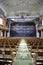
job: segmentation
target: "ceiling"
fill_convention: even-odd
[[[5,11],[7,16],[14,16],[15,14],[22,13],[28,13],[30,15],[42,15],[43,13],[43,0],[0,0],[0,7]]]

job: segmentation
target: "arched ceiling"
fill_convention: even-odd
[[[24,12],[26,13],[27,12],[31,15],[39,15],[43,14],[43,0],[0,0],[0,7],[2,7],[6,12],[8,17],[9,16],[13,16],[17,13]]]

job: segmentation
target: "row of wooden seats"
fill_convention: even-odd
[[[20,39],[5,38],[5,39],[0,40],[1,45],[4,46],[8,48],[9,47],[12,50],[11,48],[14,48],[15,49],[17,47],[18,48],[19,41]],[[36,38],[36,39],[26,39],[28,48],[30,48],[31,49],[32,48],[32,49],[37,49],[38,46],[38,49],[43,49],[43,40],[42,39],[38,39]],[[43,56],[43,52],[42,53],[37,51],[36,56],[38,54],[38,56]],[[5,52],[5,55],[11,55],[12,52],[10,51],[11,53],[10,54],[8,53],[9,51],[4,51]],[[31,52],[33,51],[34,54],[36,51],[35,52],[32,50]],[[38,62],[36,58],[36,62]],[[16,51],[14,51],[15,53]],[[37,63],[36,64],[37,65]],[[4,47],[3,48],[4,48]],[[11,47],[11,48],[10,47]],[[42,55],[41,55],[42,54]],[[41,61],[40,61],[41,62]]]
[[[18,40],[6,39],[0,39],[0,47],[6,46],[4,47],[9,47],[9,45],[13,48],[14,46],[14,49],[16,45],[17,47]]]
[[[14,51],[8,50],[9,51],[6,50],[2,51],[1,49],[0,51],[0,55],[4,56],[5,58],[7,56],[12,57],[13,54],[15,56],[17,51],[12,50]]]
[[[30,45],[31,51],[30,49],[32,56],[32,57],[36,59],[36,65],[43,65],[43,59],[39,60],[41,59],[37,59],[38,55],[40,58],[42,56],[43,58],[43,39],[40,39],[36,41],[31,41],[30,39],[31,42],[28,41],[30,40],[27,40],[28,42],[27,46],[29,47]],[[36,57],[33,55],[36,54]],[[41,52],[40,50],[41,48]],[[34,52],[34,50],[35,50],[35,51]]]
[[[13,48],[18,47],[19,41],[19,39],[14,39],[7,38],[3,39],[0,39],[0,47],[5,47],[3,46],[8,47],[10,47],[10,45],[12,49]],[[27,47],[29,45],[33,47],[33,48],[36,47],[37,49],[37,45],[40,49],[42,47],[43,49],[43,40],[40,40],[40,42],[37,38],[35,42],[35,39],[30,40],[32,39],[29,40],[25,40],[27,41]]]

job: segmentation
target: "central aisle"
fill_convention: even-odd
[[[27,49],[27,44],[23,38],[20,42],[18,50],[16,54],[16,58],[15,56],[13,60],[13,65],[34,65],[33,58],[32,60],[31,54],[28,48]]]

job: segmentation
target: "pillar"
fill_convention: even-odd
[[[36,24],[36,37],[39,37],[39,33],[37,29],[38,24]]]
[[[7,37],[10,37],[10,34],[8,30],[7,35]]]
[[[6,31],[4,31],[4,36],[6,36]]]
[[[1,35],[1,29],[0,31],[0,37]]]
[[[41,37],[41,31],[37,31],[39,32],[39,37]]]
[[[1,29],[1,36],[3,36],[3,31]]]
[[[1,29],[0,32],[0,36],[3,36],[3,33]]]
[[[43,37],[43,29],[41,32],[41,37]]]
[[[4,35],[4,29],[3,31],[3,37]]]

